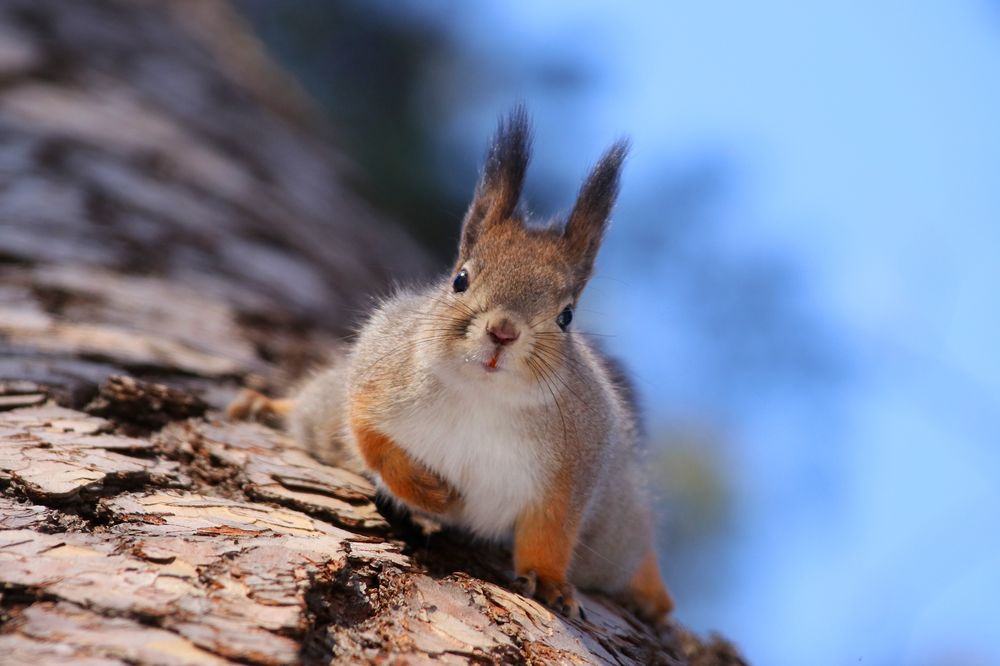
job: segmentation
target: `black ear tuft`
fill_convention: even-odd
[[[597,163],[581,188],[575,204],[565,228],[564,235],[571,254],[577,266],[578,280],[578,291],[582,289],[590,275],[613,207],[620,188],[620,172],[629,149],[629,142],[623,138],[611,146]]]
[[[485,224],[498,222],[511,216],[518,205],[530,156],[531,133],[529,116],[523,104],[517,104],[506,117],[499,120],[497,130],[487,154],[483,174],[477,186],[473,201],[464,221],[460,254],[465,258]]]
[[[507,214],[511,213],[516,205],[522,188],[530,155],[531,133],[529,116],[523,104],[517,104],[509,113],[506,119],[501,118],[498,123],[497,131],[487,155],[483,177],[479,187],[488,189],[503,188],[509,200],[504,202],[511,207]]]

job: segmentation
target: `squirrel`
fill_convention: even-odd
[[[531,222],[518,204],[530,155],[531,134],[527,112],[519,105],[500,121],[462,227],[457,261],[447,276],[420,290],[403,289],[378,304],[348,352],[286,399],[275,401],[248,390],[229,407],[232,417],[269,416],[282,418],[293,435],[322,459],[364,470],[393,498],[413,511],[487,539],[512,539],[515,590],[534,597],[570,618],[584,618],[574,587],[617,595],[649,623],[665,623],[674,604],[662,580],[653,544],[650,510],[637,447],[640,427],[630,385],[614,363],[572,325],[574,310],[591,275],[617,194],[628,143],[623,139],[610,147],[589,174],[567,219],[545,223]]]

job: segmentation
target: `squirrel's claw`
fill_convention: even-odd
[[[513,589],[522,595],[536,598],[550,608],[570,619],[579,620],[586,620],[586,616],[577,598],[574,586],[564,581],[556,581],[540,578],[535,571],[529,571],[515,578],[512,584]]]
[[[537,575],[534,571],[530,571],[525,574],[517,577],[512,583],[512,589],[523,596],[531,598],[534,597],[537,585]]]

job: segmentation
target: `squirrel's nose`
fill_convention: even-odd
[[[486,330],[490,338],[495,344],[502,345],[507,345],[513,343],[519,336],[519,332],[512,322],[508,318],[503,318],[496,322],[492,322],[487,326]]]

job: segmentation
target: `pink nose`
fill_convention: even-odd
[[[495,323],[490,323],[487,327],[487,332],[490,338],[495,344],[502,345],[507,345],[513,343],[519,336],[519,331],[509,319],[504,318]]]

